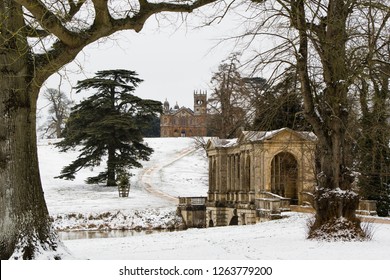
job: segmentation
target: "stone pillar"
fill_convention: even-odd
[[[247,161],[246,153],[244,150],[241,154],[241,159],[240,164],[241,168],[240,177],[240,191],[247,191],[246,176],[247,178],[247,170],[246,159]]]
[[[243,190],[247,191],[246,192],[250,191],[251,179],[251,161],[249,152],[247,151],[245,155],[245,170],[244,183]]]
[[[234,175],[235,173],[234,180],[234,186],[233,191],[237,191],[239,188],[239,176],[240,172],[239,155],[237,154],[236,153],[234,157],[235,161],[235,170]]]
[[[229,155],[227,155],[227,169],[226,176],[227,180],[226,191],[227,193],[230,189],[231,185],[231,156]]]
[[[208,177],[209,183],[209,191],[214,191],[215,187],[213,184],[213,163],[212,156],[210,156],[208,157],[209,161],[209,179]]]
[[[219,162],[218,163],[217,168],[218,166],[219,176],[219,183],[218,181],[219,191],[221,191],[226,192],[227,184],[227,175],[228,171],[227,166],[227,155],[224,153],[220,153],[218,157]]]

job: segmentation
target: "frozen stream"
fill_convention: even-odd
[[[64,231],[58,232],[59,236],[61,240],[72,240],[85,239],[106,238],[120,238],[136,236],[145,235],[155,234],[163,232],[171,232],[177,230],[168,230],[163,229],[159,230],[121,230],[99,231]]]

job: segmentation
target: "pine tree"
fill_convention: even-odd
[[[98,166],[107,156],[107,166],[105,171],[93,177],[87,178],[87,183],[98,183],[106,181],[107,186],[116,186],[117,175],[126,173],[128,169],[142,167],[140,160],[148,160],[153,150],[144,144],[142,132],[145,128],[162,109],[162,102],[142,99],[132,94],[141,81],[135,71],[121,70],[107,70],[97,72],[94,78],[79,81],[76,87],[77,93],[89,90],[94,90],[94,94],[77,105],[73,107],[64,131],[64,140],[56,144],[64,152],[78,145],[82,146],[80,154],[77,159],[63,169],[59,178],[74,179],[75,173],[82,168]]]
[[[248,110],[247,97],[245,94],[244,81],[238,69],[239,65],[238,53],[233,53],[218,66],[218,71],[214,73],[211,79],[211,83],[214,87],[208,100],[209,111],[208,132],[211,135],[217,136],[225,139],[237,137],[240,132],[240,128],[245,127],[247,122],[246,119],[246,114]]]

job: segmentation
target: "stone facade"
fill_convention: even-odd
[[[164,103],[163,113],[160,119],[160,133],[161,137],[182,137],[207,136],[207,94],[200,92],[201,93],[194,92],[194,111],[188,108],[182,107],[180,108],[177,103],[174,108],[170,108],[169,102],[166,100]]]
[[[229,140],[214,138],[210,139],[207,145],[207,153],[209,161],[209,188],[206,206],[206,226],[238,225],[253,224],[263,219],[269,219],[280,216],[280,211],[288,210],[290,204],[304,204],[308,202],[315,184],[314,155],[316,143],[316,136],[310,132],[299,132],[286,128],[266,132],[242,131],[240,138]]]

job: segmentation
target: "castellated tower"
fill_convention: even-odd
[[[194,91],[194,110],[189,109],[191,108],[179,107],[177,103],[174,108],[170,108],[169,100],[165,100],[163,107],[163,112],[160,118],[160,133],[161,137],[182,137],[207,136],[207,95],[206,91],[202,92]]]
[[[204,92],[200,91],[198,91],[200,92],[194,91],[194,111],[195,115],[205,115],[207,111],[207,93],[205,90]]]

